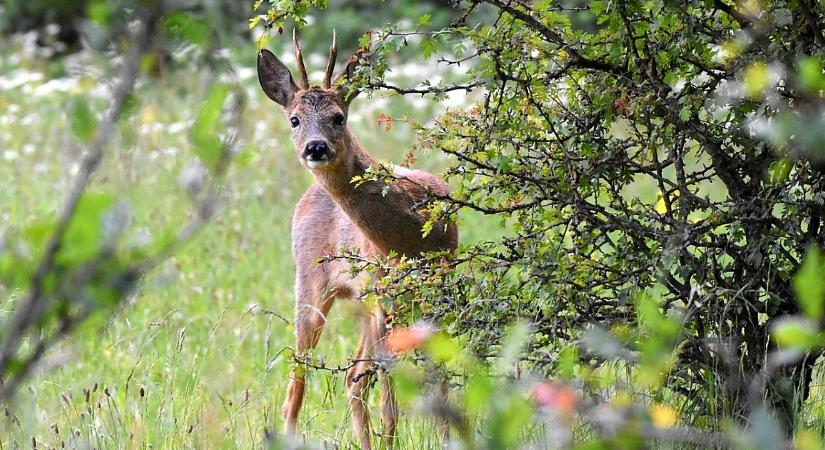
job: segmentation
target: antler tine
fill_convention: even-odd
[[[304,63],[301,50],[300,45],[297,38],[297,30],[293,28],[293,42],[295,50],[296,62],[301,76],[300,85],[301,89],[309,89],[309,83],[306,69]]]
[[[331,82],[337,55],[337,41],[336,32],[333,28],[333,35],[332,44],[329,51],[329,56],[324,78],[323,83],[323,87],[328,89],[331,88]]]

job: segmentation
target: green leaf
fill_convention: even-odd
[[[688,105],[686,105],[681,108],[679,115],[680,120],[683,122],[687,122],[691,117],[693,113],[692,108]]]
[[[823,74],[823,67],[822,62],[819,58],[811,56],[812,57],[807,57],[800,61],[798,74],[799,78],[800,87],[809,92],[814,93],[825,88],[825,74]]]
[[[524,398],[517,395],[512,394],[510,395],[499,395],[498,399],[504,404],[497,407],[491,415],[489,422],[488,434],[490,435],[488,448],[495,449],[509,449],[518,447],[518,443],[525,428],[532,424],[531,418],[532,418],[533,409],[529,403]]]
[[[564,379],[569,380],[573,379],[575,376],[576,368],[579,362],[578,348],[570,346],[565,348],[559,353],[558,360],[558,375]]]
[[[370,40],[371,36],[369,33],[365,33],[359,38],[358,43],[359,47],[364,48],[368,48],[370,45]]]
[[[425,59],[429,59],[436,51],[436,43],[434,39],[427,37],[421,41],[420,47],[422,54]]]
[[[797,296],[797,300],[804,314],[811,319],[816,321],[820,319],[825,311],[825,264],[818,248],[812,247],[807,253],[793,281],[793,286]]]
[[[55,258],[56,263],[65,266],[73,266],[87,262],[99,253],[104,236],[103,229],[103,216],[114,204],[113,196],[103,193],[86,193],[80,198],[75,211],[70,220],[63,238],[60,249]]]
[[[464,406],[469,414],[474,415],[482,413],[485,409],[489,407],[489,401],[494,389],[490,376],[480,369],[475,371],[468,379],[465,386],[464,397]]]
[[[97,121],[94,115],[85,99],[79,98],[71,104],[69,120],[72,132],[76,139],[83,143],[88,143],[93,139],[96,131]]]
[[[666,316],[662,313],[658,303],[651,297],[646,294],[640,294],[637,299],[636,303],[639,326],[649,331],[658,338],[664,341],[670,341],[678,335],[679,331],[679,322]]]
[[[23,363],[19,358],[12,356],[7,362],[6,369],[7,375],[12,375],[21,371],[24,367]]]
[[[459,356],[461,349],[446,333],[441,332],[433,335],[425,345],[425,349],[432,358],[438,362],[447,362],[452,360]]]
[[[206,100],[201,107],[193,125],[193,139],[195,146],[195,152],[206,167],[213,168],[219,162],[222,156],[223,147],[218,134],[222,108],[229,94],[230,90],[229,86],[225,84],[218,84],[213,87]]]
[[[111,16],[113,11],[112,2],[104,0],[94,0],[88,4],[86,12],[87,16],[91,21],[99,26],[104,27],[109,25]]]
[[[504,342],[497,365],[499,373],[506,374],[512,373],[513,369],[519,361],[520,354],[528,338],[530,330],[529,326],[525,323],[521,322],[517,322],[508,330]]]
[[[130,93],[125,99],[122,107],[117,117],[118,121],[124,120],[134,115],[140,105],[139,99],[137,97],[134,93]]]
[[[413,402],[418,395],[422,384],[426,377],[421,368],[415,366],[404,361],[401,361],[392,368],[392,377],[398,401],[402,404],[409,404]]]
[[[249,19],[249,24],[247,28],[251,30],[255,28],[261,20],[262,20],[266,21],[267,17],[266,15],[257,15]]]
[[[675,362],[674,348],[680,329],[680,322],[662,314],[659,304],[647,294],[640,294],[637,299],[636,306],[639,329],[639,337],[638,346],[640,362],[637,380],[642,384],[649,387],[655,386],[662,382],[665,375],[669,372]]]
[[[794,164],[792,161],[787,158],[783,158],[776,161],[770,166],[769,173],[769,182],[772,184],[776,184],[781,183],[787,181]]]
[[[430,234],[434,225],[434,224],[433,220],[428,220],[422,225],[421,234],[422,232],[422,237],[425,238]]]
[[[23,229],[23,237],[25,238],[29,245],[40,251],[45,247],[47,241],[54,231],[55,226],[55,222],[51,221],[43,221],[30,224]]]
[[[768,86],[769,76],[767,65],[763,62],[755,62],[746,69],[744,75],[744,83],[745,91],[748,97],[755,98],[761,96],[764,91]]]
[[[182,39],[199,46],[206,44],[210,36],[210,31],[209,27],[202,19],[194,17],[182,11],[176,11],[165,17],[163,21],[163,27],[168,36],[178,39]]]
[[[431,18],[431,14],[429,12],[422,14],[419,18],[418,23],[418,27],[423,27],[427,26],[430,22]]]
[[[807,349],[820,345],[820,340],[815,327],[812,321],[798,316],[782,317],[775,321],[772,327],[771,336],[778,346],[785,348]]]

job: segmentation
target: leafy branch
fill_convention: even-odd
[[[135,87],[141,59],[150,49],[160,20],[174,9],[159,5],[138,11],[130,41],[131,45],[115,78],[110,105],[94,132],[94,139],[85,153],[62,210],[45,243],[43,252],[31,271],[27,271],[27,263],[14,249],[26,242],[10,240],[0,257],[0,274],[6,283],[27,290],[15,303],[13,318],[3,323],[0,344],[0,402],[8,401],[49,349],[66,337],[94,313],[112,310],[132,293],[142,277],[191,239],[217,211],[218,186],[228,167],[236,142],[235,133],[222,140],[217,138],[217,120],[212,120],[206,130],[197,130],[205,118],[196,119],[196,136],[208,138],[199,156],[211,169],[208,181],[204,183],[206,169],[197,173],[188,187],[197,212],[172,236],[161,239],[141,251],[118,249],[116,240],[128,223],[127,212],[109,198],[89,193],[88,189],[110,143]],[[229,128],[239,128],[243,106],[241,94],[236,93],[228,103],[229,90],[218,89],[211,105],[207,102],[201,113],[218,119],[225,102],[229,104],[226,115]],[[93,129],[93,124],[83,124],[84,128]]]

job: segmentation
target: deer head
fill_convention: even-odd
[[[296,84],[289,70],[272,52],[263,49],[258,56],[257,67],[259,80],[265,94],[271,99],[282,106],[290,122],[294,147],[299,160],[303,166],[311,170],[329,170],[344,161],[350,148],[351,139],[347,125],[348,106],[357,93],[347,85],[365,50],[360,48],[348,61],[343,71],[332,81],[332,77],[337,52],[335,31],[333,38],[322,86],[310,86],[299,43],[293,30],[293,41],[298,69],[300,73],[300,84]]]

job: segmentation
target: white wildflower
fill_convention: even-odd
[[[202,190],[208,171],[199,161],[190,161],[182,170],[178,180],[179,185],[186,190],[188,194],[194,197]]]

